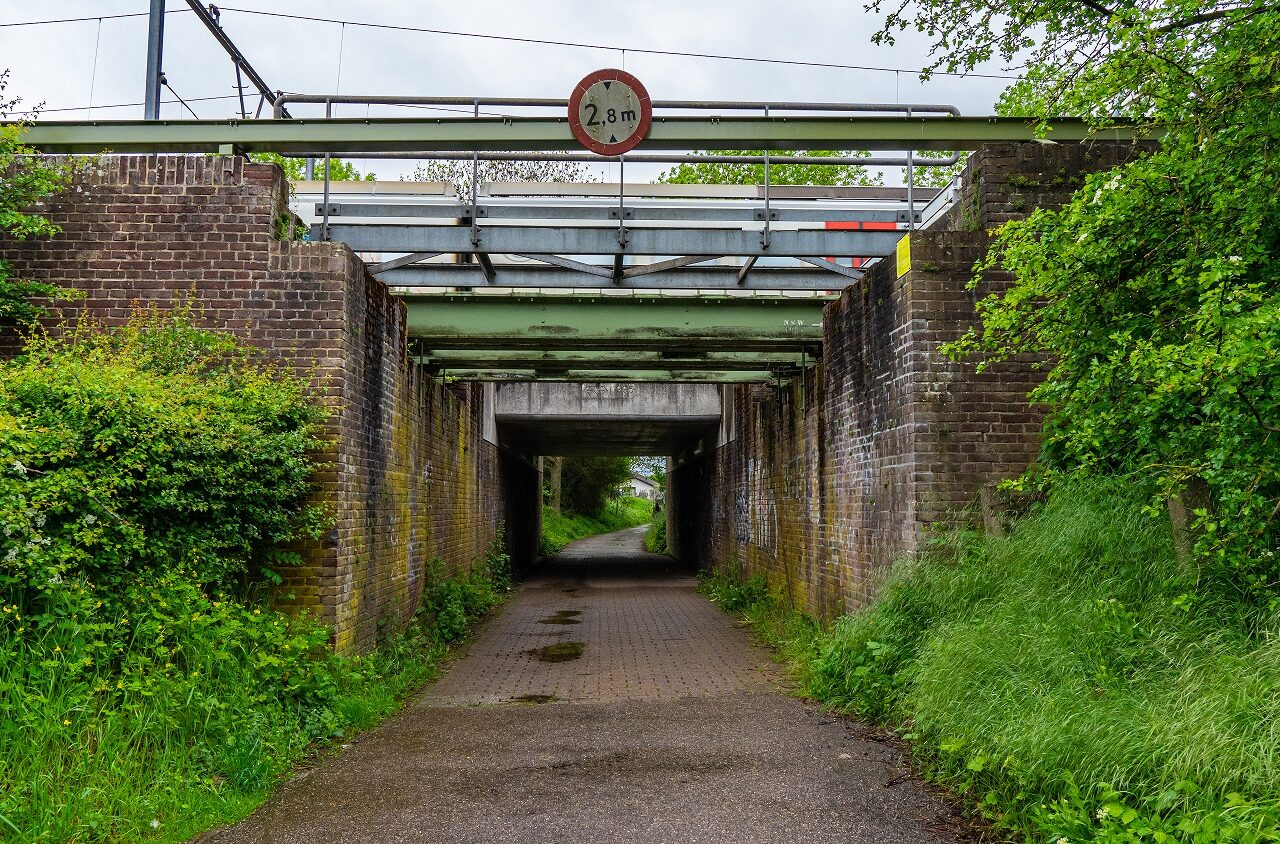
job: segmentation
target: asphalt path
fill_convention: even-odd
[[[503,842],[570,844],[592,842],[829,842],[841,844],[962,841],[968,836],[950,804],[908,773],[897,746],[861,723],[832,715],[789,694],[784,675],[742,627],[693,590],[696,582],[670,558],[644,553],[639,528],[575,542],[519,588],[446,674],[397,715],[286,785],[250,819],[201,839],[206,842],[260,844]]]

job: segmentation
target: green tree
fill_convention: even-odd
[[[798,153],[784,150],[770,151],[770,183],[782,185],[869,186],[883,185],[883,175],[870,173],[862,165],[827,165],[787,161],[797,155],[812,157],[866,157],[869,153],[824,151]],[[764,183],[764,164],[745,164],[687,163],[678,165],[660,175],[658,182],[678,184],[715,184],[760,185]],[[764,150],[742,151],[711,150],[708,155],[764,155]]]
[[[250,159],[259,163],[275,163],[283,169],[287,178],[291,183],[303,180],[305,176],[305,159],[286,157],[274,152],[252,153]],[[376,175],[371,172],[362,174],[356,166],[340,158],[331,157],[328,168],[332,181],[376,181]],[[315,178],[323,180],[325,169],[323,158],[316,159]]]
[[[1274,108],[1280,87],[1280,7],[1263,2],[1049,0],[1039,4],[924,1],[914,6],[894,0],[878,41],[891,44],[896,33],[911,26],[935,38],[936,69],[967,70],[990,58],[1027,61],[1025,76],[1002,95],[1001,112],[1034,116],[1077,115],[1101,131],[1123,120],[1149,130],[1158,141],[1110,172],[1091,175],[1066,206],[1002,226],[984,266],[1012,270],[1013,286],[980,302],[983,327],[953,348],[956,353],[979,353],[987,363],[1030,352],[1046,357],[1049,376],[1032,398],[1049,406],[1044,461],[1049,470],[1115,471],[1152,484],[1161,497],[1193,505],[1197,562],[1207,581],[1276,605],[1280,572],[1280,260],[1280,113]]]
[[[33,210],[45,199],[62,190],[70,183],[76,163],[73,159],[52,159],[35,155],[35,151],[23,144],[21,138],[33,114],[15,116],[15,110],[21,102],[20,98],[5,98],[9,71],[0,71],[0,231],[13,238],[24,239],[54,236],[59,228]],[[41,298],[73,298],[75,292],[51,283],[18,277],[10,263],[0,258],[0,323],[27,325],[45,314],[45,309],[32,300]]]
[[[562,498],[565,509],[583,515],[594,516],[599,514],[609,499],[610,495],[631,474],[631,464],[629,458],[604,456],[564,457],[562,472]]]

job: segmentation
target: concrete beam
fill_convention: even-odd
[[[720,390],[714,385],[680,384],[633,384],[613,382],[603,383],[500,383],[495,389],[495,416],[500,439],[508,445],[535,454],[567,454],[668,455],[714,436],[720,417]]]
[[[357,154],[361,152],[502,151],[579,151],[582,145],[573,137],[566,117],[412,118],[192,121],[37,121],[25,133],[22,141],[42,152],[56,153],[218,153],[220,149],[291,154]],[[1039,138],[1035,121],[1006,117],[910,117],[902,116],[670,117],[657,116],[639,150],[757,149],[825,150],[972,150],[989,143],[1035,141]],[[1066,118],[1047,121],[1044,137],[1058,143],[1090,140],[1128,142],[1136,137],[1132,130],[1121,128],[1094,135],[1082,121]]]
[[[546,351],[646,349],[657,351],[702,352],[815,350],[822,342],[822,311],[826,298],[697,296],[516,295],[451,294],[447,295],[406,294],[409,334],[431,349],[522,349]]]

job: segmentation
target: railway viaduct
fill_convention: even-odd
[[[763,575],[815,615],[828,618],[863,604],[873,593],[876,569],[917,547],[931,525],[992,515],[992,485],[1021,471],[1038,451],[1039,417],[1025,400],[1037,377],[1032,361],[1019,360],[983,371],[940,355],[939,347],[973,325],[976,300],[1006,281],[994,273],[971,289],[972,266],[985,251],[991,229],[1036,207],[1060,205],[1087,172],[1116,162],[1115,144],[1018,142],[974,146],[950,209],[854,277],[831,276],[844,289],[822,298],[700,296],[676,298],[562,296],[553,301],[524,294],[490,302],[468,323],[453,312],[479,295],[408,292],[341,242],[304,242],[284,236],[295,222],[282,172],[235,154],[191,155],[188,151],[100,156],[43,210],[62,232],[48,241],[0,241],[0,257],[28,276],[78,288],[85,296],[62,311],[116,323],[136,304],[165,306],[189,296],[208,325],[233,331],[298,370],[331,408],[332,452],[326,456],[316,494],[335,514],[335,526],[281,589],[331,622],[339,649],[363,649],[411,615],[432,557],[455,569],[468,566],[501,537],[519,568],[536,565],[541,505],[540,454],[611,451],[669,455],[668,528],[673,552],[689,564]],[[490,343],[482,355],[447,340],[480,331],[495,337],[509,329],[519,342]],[[625,364],[596,355],[602,349],[622,350]],[[487,361],[502,373],[495,379],[475,370]],[[510,384],[516,366],[528,367],[529,377]]]

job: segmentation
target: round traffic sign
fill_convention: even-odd
[[[615,69],[602,69],[589,74],[578,83],[568,103],[568,116],[574,136],[588,149],[601,155],[619,155],[636,147],[648,133],[652,120],[652,105],[648,93],[638,79],[623,70]]]

